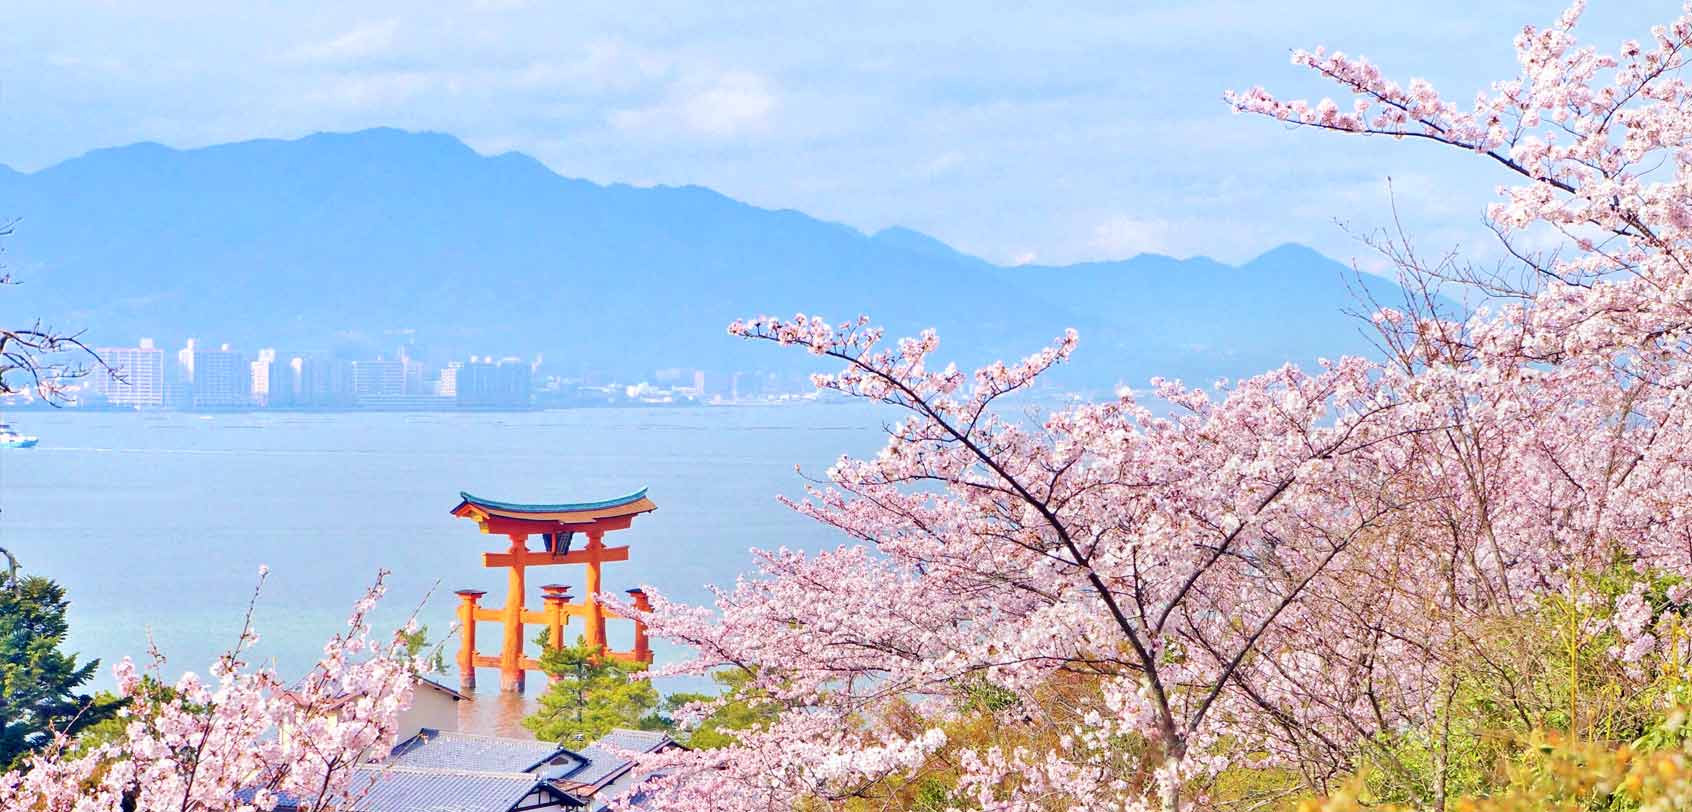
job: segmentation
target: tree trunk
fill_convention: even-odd
[[[1163,812],[1179,812],[1180,806],[1180,770],[1183,754],[1177,753],[1171,753],[1166,756],[1164,763],[1159,771],[1162,774],[1159,785],[1160,807]]]
[[[1452,706],[1457,688],[1455,679],[1451,679],[1451,683],[1443,701],[1440,740],[1437,752],[1433,809],[1437,812],[1446,812],[1448,800],[1448,777],[1450,769],[1450,743]]]

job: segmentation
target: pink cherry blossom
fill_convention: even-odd
[[[734,335],[799,347],[843,365],[816,385],[901,412],[879,455],[839,461],[795,509],[839,530],[847,543],[832,551],[760,553],[757,572],[718,593],[714,607],[687,607],[655,596],[650,628],[697,653],[662,674],[744,668],[782,713],[728,751],[665,754],[668,773],[648,808],[749,810],[849,797],[891,775],[916,776],[924,749],[946,745],[876,724],[894,707],[914,703],[939,729],[983,678],[1023,698],[1005,724],[1063,726],[1053,749],[987,747],[958,754],[958,793],[985,809],[1177,807],[1231,757],[1294,770],[1317,792],[1351,769],[1360,742],[1435,718],[1444,673],[1473,652],[1472,629],[1533,610],[1548,595],[1569,595],[1620,638],[1615,657],[1634,663],[1668,645],[1640,594],[1601,607],[1576,576],[1622,561],[1665,574],[1692,577],[1692,363],[1692,89],[1678,77],[1692,45],[1692,12],[1609,54],[1575,40],[1578,4],[1547,29],[1528,28],[1514,41],[1520,73],[1459,104],[1422,79],[1390,80],[1370,60],[1326,49],[1294,53],[1293,62],[1338,84],[1349,100],[1286,101],[1259,87],[1227,95],[1234,108],[1310,128],[1454,146],[1517,180],[1487,213],[1527,273],[1487,275],[1421,257],[1398,241],[1381,246],[1405,275],[1406,301],[1371,304],[1383,356],[1280,369],[1208,390],[1158,380],[1147,404],[1127,396],[1033,416],[1003,404],[1078,349],[1073,333],[1023,361],[969,372],[935,365],[933,333],[888,345],[865,318],[837,325],[815,316],[746,319],[730,326]],[[1064,722],[1036,702],[1035,690],[1066,669],[1096,674],[1100,690]],[[1478,287],[1488,307],[1451,314],[1436,294],[1464,284]],[[1114,763],[1124,739],[1143,741],[1148,781]],[[1528,229],[1562,236],[1556,251],[1530,252],[1517,243]]]
[[[349,630],[329,640],[322,659],[303,679],[289,685],[270,668],[251,669],[240,657],[256,638],[249,624],[242,629],[240,643],[210,666],[207,679],[187,672],[166,691],[155,681],[144,680],[130,658],[113,668],[119,694],[131,700],[121,738],[75,756],[64,739],[31,759],[22,771],[0,776],[0,809],[30,809],[42,812],[119,812],[127,801],[136,812],[247,812],[273,809],[282,794],[311,809],[344,809],[357,800],[359,785],[350,783],[354,767],[385,756],[394,743],[398,714],[409,705],[421,663],[408,656],[403,638],[373,641],[367,615],[383,592],[383,575],[356,605],[349,619]]]

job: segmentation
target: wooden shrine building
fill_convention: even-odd
[[[453,515],[474,520],[484,534],[507,536],[509,545],[506,551],[483,553],[483,566],[508,568],[508,592],[503,608],[481,607],[482,590],[460,590],[461,647],[458,660],[463,691],[475,689],[477,667],[499,668],[501,691],[522,692],[527,670],[539,670],[539,661],[524,654],[525,625],[546,626],[550,645],[562,648],[568,641],[566,634],[572,618],[581,618],[585,640],[614,658],[650,664],[652,658],[644,623],[636,619],[633,649],[626,651],[607,651],[606,618],[618,616],[601,602],[601,570],[603,563],[629,560],[628,546],[606,547],[604,533],[629,528],[636,516],[657,509],[643,489],[627,496],[596,502],[556,504],[520,504],[492,501],[463,493]],[[536,612],[525,609],[527,567],[562,565],[585,564],[585,592],[579,602],[573,602],[567,585],[553,583],[541,587],[543,607]],[[502,625],[502,642],[498,657],[477,652],[477,622],[496,622]],[[634,608],[645,609],[650,605],[643,591],[627,590]],[[530,537],[539,537],[539,550],[529,547]],[[578,536],[586,540],[576,549]]]

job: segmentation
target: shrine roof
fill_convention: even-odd
[[[458,812],[509,812],[513,810],[540,808],[535,805],[523,806],[523,801],[539,793],[547,808],[567,808],[581,803],[537,775],[521,772],[488,772],[460,769],[429,769],[390,764],[359,764],[353,768],[350,788],[357,801],[356,809],[377,812],[389,810],[454,810]],[[277,812],[290,812],[310,808],[307,801],[282,794],[276,806]],[[250,802],[257,794],[250,789],[237,792],[238,799]]]
[[[681,745],[664,733],[617,728],[581,750],[577,753],[588,762],[584,768],[564,777],[564,785],[573,791],[608,799],[625,790],[635,779],[633,772],[636,762],[621,754],[631,752],[638,754],[664,751]]]
[[[589,762],[586,758],[563,747],[557,743],[465,733],[457,731],[423,728],[418,734],[394,747],[388,764],[423,769],[449,769],[505,773],[527,773],[551,765],[567,765],[577,770]]]
[[[643,488],[633,493],[606,500],[586,502],[543,504],[504,502],[478,497],[466,492],[460,492],[461,503],[451,511],[454,515],[473,518],[496,517],[527,520],[539,520],[563,523],[583,523],[614,517],[630,516],[655,510],[656,506],[647,496],[647,489]]]

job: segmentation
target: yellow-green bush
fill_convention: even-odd
[[[1692,810],[1692,727],[1686,724],[1692,701],[1692,676],[1686,660],[1688,607],[1668,598],[1676,580],[1618,565],[1574,583],[1568,597],[1551,597],[1514,616],[1497,617],[1477,629],[1465,653],[1448,665],[1449,700],[1431,725],[1369,742],[1356,753],[1356,771],[1342,787],[1319,799],[1310,794],[1294,804],[1265,805],[1268,793],[1241,793],[1228,800],[1241,807],[1313,810],[1445,809],[1502,812],[1513,810]],[[1663,645],[1638,663],[1625,663],[1613,652],[1625,643],[1608,623],[1615,599],[1641,585]]]

